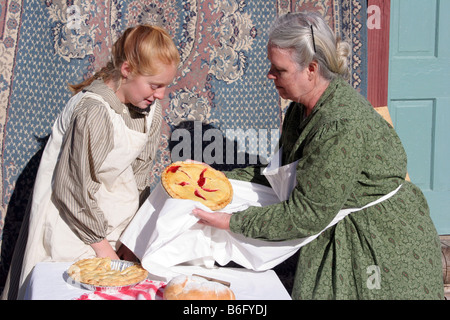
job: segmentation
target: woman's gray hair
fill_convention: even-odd
[[[326,22],[319,14],[312,12],[299,12],[297,13],[289,13],[279,17],[274,23],[269,33],[269,37],[268,46],[272,46],[284,49],[293,49],[293,58],[298,64],[301,69],[305,68],[314,60],[318,62],[320,75],[330,81],[338,75],[346,79],[350,77],[349,64],[349,57],[351,50],[350,45],[336,37]]]

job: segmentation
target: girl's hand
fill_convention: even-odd
[[[110,244],[107,239],[105,239],[101,241],[96,243],[92,243],[91,246],[94,250],[96,254],[97,257],[101,258],[108,257],[115,260],[119,260],[119,258],[117,254]]]

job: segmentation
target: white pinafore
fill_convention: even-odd
[[[20,282],[20,288],[19,297],[23,291],[23,284],[26,278],[36,264],[43,261],[71,261],[95,256],[94,250],[79,239],[62,217],[51,199],[52,191],[52,177],[59,155],[63,138],[72,116],[73,111],[82,99],[89,97],[100,101],[108,111],[114,130],[114,148],[107,156],[99,171],[99,178],[102,185],[95,195],[99,207],[103,212],[108,223],[107,234],[107,239],[114,248],[122,232],[136,212],[139,205],[139,195],[131,164],[143,150],[147,142],[153,111],[147,117],[145,134],[128,128],[120,115],[116,113],[100,95],[88,92],[81,92],[72,97],[54,124],[51,135],[43,153],[35,183],[31,207],[28,239],[24,257]],[[124,107],[124,112],[128,112],[128,108]]]

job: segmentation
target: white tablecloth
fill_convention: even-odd
[[[262,272],[257,272],[241,268],[216,268],[210,269],[197,266],[177,266],[169,268],[167,274],[169,278],[177,274],[198,274],[226,281],[231,283],[231,288],[234,292],[237,300],[290,300],[291,298],[274,271],[270,270]],[[53,262],[44,262],[36,265],[32,273],[26,290],[25,299],[30,300],[66,300],[75,299],[90,291],[73,286],[67,279],[66,271],[72,263],[61,262],[57,263]],[[152,280],[162,280],[160,279],[155,279],[149,278]]]

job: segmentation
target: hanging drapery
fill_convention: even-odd
[[[123,30],[129,26],[144,23],[155,24],[165,27],[174,38],[181,55],[179,73],[170,89],[170,94],[162,103],[164,110],[164,122],[157,160],[150,178],[154,186],[158,182],[161,171],[171,160],[169,142],[172,131],[185,121],[199,121],[223,131],[229,128],[254,129],[258,132],[279,128],[286,102],[280,101],[273,85],[266,76],[269,66],[266,56],[267,32],[273,20],[279,15],[287,12],[313,10],[323,14],[335,32],[353,45],[351,61],[352,75],[351,84],[362,93],[366,95],[366,1],[346,0],[279,0],[275,1],[257,0],[250,1],[232,0],[113,0],[109,1],[79,0],[66,1],[62,0],[0,0],[0,143],[2,150],[0,178],[0,230],[2,245],[0,265],[0,290],[4,283],[16,238],[18,234],[39,163],[41,149],[56,117],[70,96],[67,84],[79,82],[92,74],[108,60],[109,48]]]

